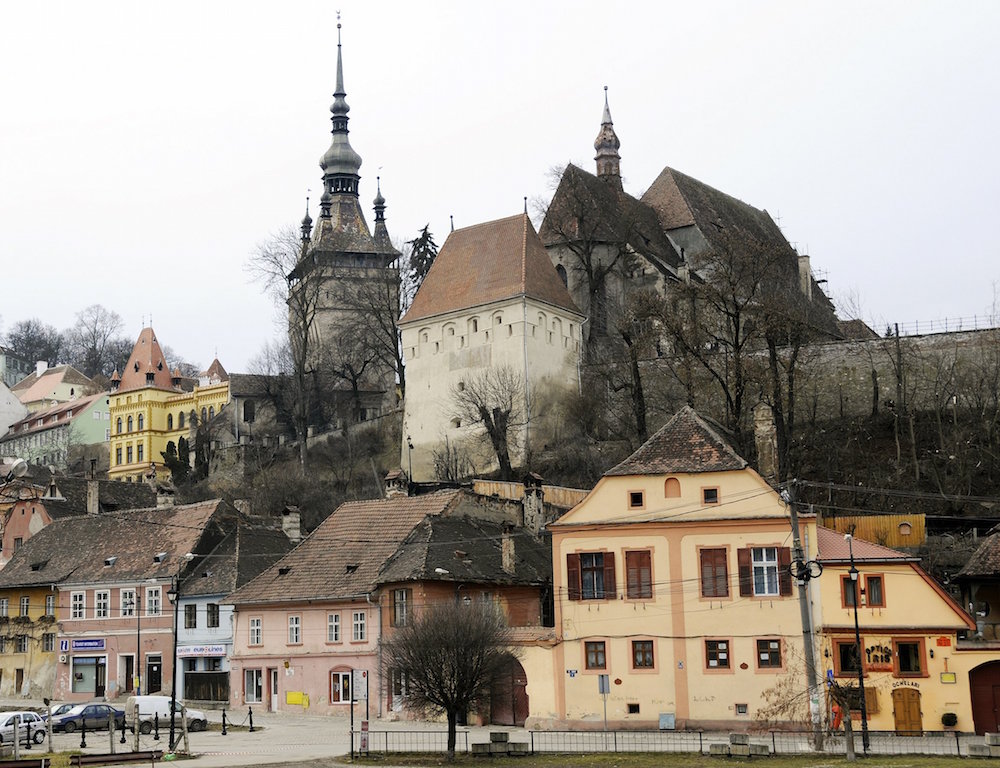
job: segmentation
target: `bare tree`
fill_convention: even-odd
[[[530,410],[524,381],[519,373],[509,366],[499,366],[484,369],[451,389],[453,415],[464,425],[481,426],[499,465],[501,479],[510,480],[513,475],[511,455],[518,447],[526,447],[523,433],[527,426]]]
[[[15,322],[6,333],[6,344],[16,356],[30,363],[45,361],[51,366],[58,365],[63,342],[61,334],[52,326],[44,324],[38,317]]]
[[[68,361],[87,376],[108,375],[116,368],[123,368],[133,345],[131,341],[120,334],[125,323],[116,312],[109,310],[98,304],[94,304],[76,313],[76,324],[63,334],[63,338]]]
[[[512,655],[510,631],[503,613],[489,601],[475,601],[468,605],[451,600],[425,606],[415,611],[406,624],[382,642],[383,664],[389,677],[393,673],[404,675],[407,682],[406,707],[418,712],[444,713],[447,719],[448,733],[447,757],[451,761],[455,756],[456,727],[459,716],[484,703],[492,683],[508,664]]]
[[[259,243],[251,255],[246,268],[252,278],[261,283],[278,306],[284,307],[286,314],[287,346],[283,344],[265,349],[263,362],[268,374],[283,372],[291,379],[282,387],[281,398],[286,404],[299,445],[300,468],[304,473],[308,455],[308,425],[315,380],[315,346],[318,340],[315,324],[322,285],[321,279],[303,278],[295,268],[304,253],[306,244],[293,227],[286,226],[267,239]]]

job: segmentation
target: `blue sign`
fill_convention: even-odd
[[[87,650],[91,651],[96,650],[105,650],[105,639],[101,638],[99,639],[73,639],[71,646],[73,651]]]
[[[60,652],[65,652],[69,650],[69,639],[60,639],[59,644],[60,642],[60,649],[59,647]]]

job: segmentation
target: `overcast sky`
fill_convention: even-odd
[[[550,196],[549,168],[572,161],[591,171],[606,84],[618,136],[626,190],[638,196],[667,165],[770,212],[827,285],[843,318],[859,310],[879,331],[890,321],[909,324],[990,313],[1000,273],[997,230],[1000,195],[1000,3],[996,2],[540,2],[162,2],[5,2],[0,9],[0,332],[31,316],[62,329],[88,304],[100,303],[122,315],[130,338],[151,318],[159,340],[187,359],[206,367],[216,353],[229,371],[240,371],[277,329],[273,307],[244,271],[254,244],[302,217],[306,189],[313,189],[313,216],[321,186],[318,160],[329,144],[329,106],[335,83],[336,9],[342,10],[345,76],[352,145],[363,156],[361,196],[370,226],[376,175],[381,174],[390,232],[396,241],[410,239],[428,222],[440,245],[447,236],[450,214],[461,227],[517,213],[528,198]]]

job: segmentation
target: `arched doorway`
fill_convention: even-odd
[[[922,718],[920,696],[920,691],[915,688],[901,687],[892,691],[892,696],[895,731],[901,733],[922,734]]]
[[[976,667],[970,671],[969,676],[972,710],[975,732],[979,734],[990,733],[1000,731],[1000,661],[991,661]]]
[[[527,682],[526,673],[515,657],[509,656],[507,664],[491,683],[491,697],[490,720],[491,724],[502,725],[523,726],[528,715],[528,697],[526,689]]]

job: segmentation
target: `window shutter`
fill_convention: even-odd
[[[615,578],[615,558],[613,552],[604,553],[604,599],[612,600],[617,599],[616,583]]]
[[[580,558],[579,554],[576,553],[567,555],[567,588],[569,600],[581,600],[581,581]]]
[[[749,548],[742,548],[737,550],[739,577],[739,587],[741,596],[751,596],[753,593],[753,581],[751,561],[751,552]]]
[[[780,596],[788,596],[792,595],[792,580],[790,570],[790,565],[791,561],[790,554],[790,549],[787,547],[778,548],[779,592]]]

